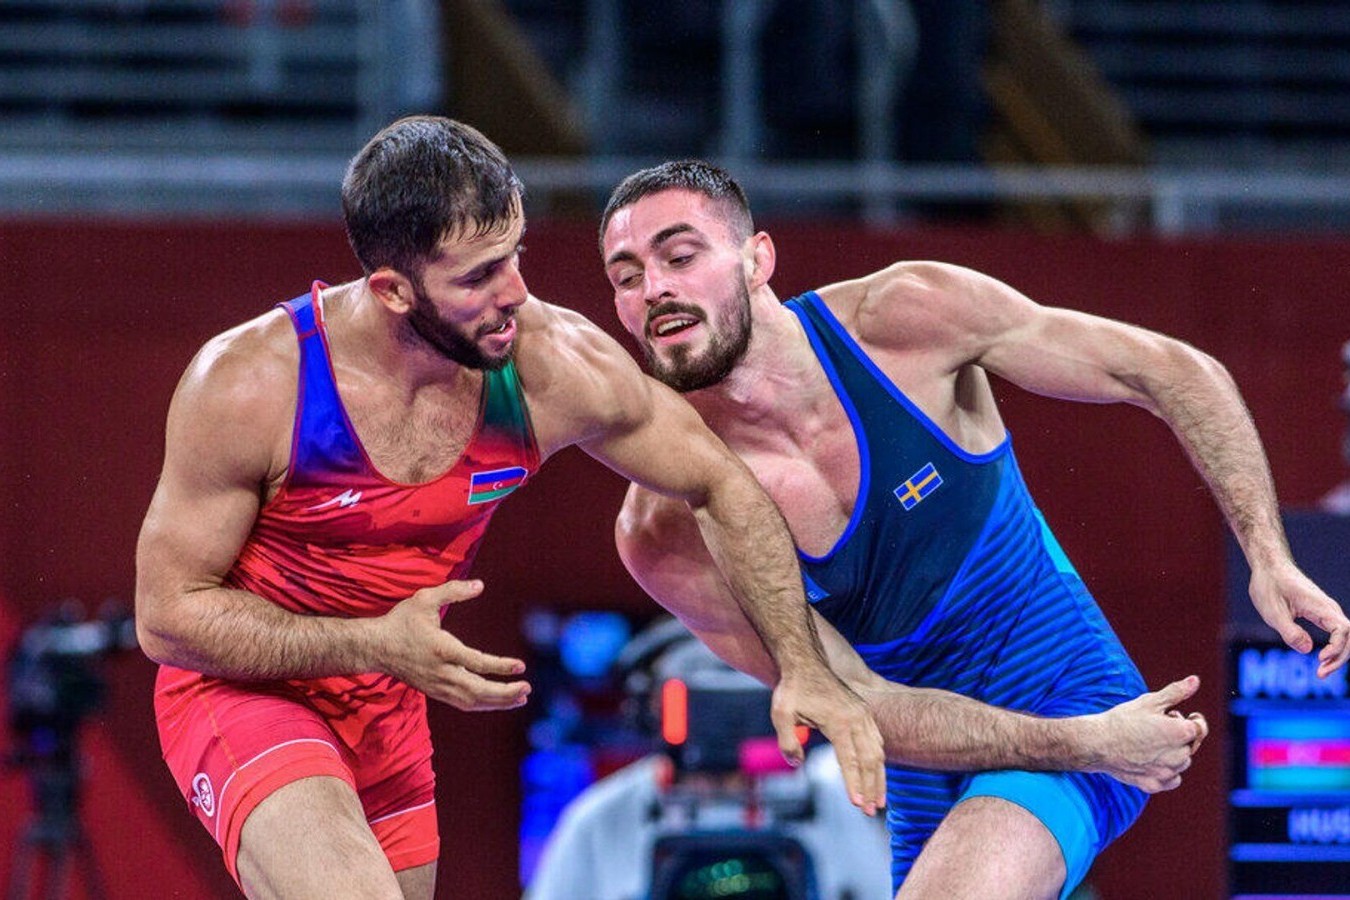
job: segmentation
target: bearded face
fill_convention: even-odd
[[[502,324],[481,324],[470,333],[441,315],[419,281],[413,283],[413,304],[407,319],[413,333],[427,345],[451,361],[466,367],[483,370],[500,370],[511,361],[514,344],[500,355],[491,355],[482,348],[480,341],[482,337],[501,330]]]
[[[657,304],[648,310],[645,340],[640,342],[652,375],[675,390],[684,393],[712,386],[723,380],[743,357],[749,344],[751,328],[750,303],[748,288],[743,280],[736,279],[731,300],[715,306],[723,311],[710,318],[699,307],[674,301]],[[675,316],[689,320],[688,328],[700,322],[706,322],[708,337],[702,344],[682,343],[659,347],[653,345],[653,320],[664,317],[668,320]],[[663,333],[678,334],[678,330]]]

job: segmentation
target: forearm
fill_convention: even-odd
[[[251,592],[219,587],[191,591],[162,602],[158,607],[172,611],[138,618],[138,633],[143,649],[154,661],[220,677],[242,680],[312,678],[380,670],[378,620],[295,614]]]
[[[705,543],[744,614],[783,675],[803,668],[824,669],[824,654],[806,602],[791,538],[779,511],[768,497],[757,490],[726,490],[694,512]]]
[[[864,699],[883,736],[887,762],[919,768],[949,771],[973,771],[1011,768],[1045,771],[1089,770],[1099,759],[1100,731],[1092,717],[1044,718],[997,708],[958,694],[937,689],[917,688],[886,680],[872,669],[828,622],[820,620],[818,629],[830,666],[844,682]]]
[[[1147,388],[1158,415],[1168,424],[1212,492],[1226,520],[1248,560],[1255,566],[1264,562],[1288,560],[1289,553],[1267,458],[1253,421],[1230,375],[1217,361],[1185,346],[1172,350],[1183,359],[1170,376],[1161,375],[1150,380]]]
[[[1009,769],[1040,771],[1091,771],[1103,761],[1095,748],[1097,731],[1092,717],[1044,718],[992,707],[967,697],[943,691],[913,688],[889,684],[860,690],[881,731],[888,762],[919,768],[946,771],[971,771]]]

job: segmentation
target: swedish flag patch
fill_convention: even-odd
[[[906,480],[903,484],[894,489],[894,493],[906,511],[910,510],[944,482],[933,463],[929,462]]]

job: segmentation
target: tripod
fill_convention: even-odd
[[[61,900],[67,893],[73,868],[82,874],[87,897],[101,900],[107,893],[79,816],[81,781],[78,746],[79,728],[85,717],[102,706],[105,684],[95,665],[112,651],[136,647],[133,619],[106,602],[99,621],[83,621],[83,609],[76,601],[66,601],[59,610],[24,631],[6,667],[9,678],[9,726],[19,748],[10,761],[27,771],[35,810],[16,847],[7,900],[29,900],[39,862],[46,862],[46,900]]]
[[[103,900],[108,894],[87,836],[78,816],[79,786],[80,778],[72,751],[66,759],[25,760],[37,812],[30,819],[16,845],[7,893],[7,900],[30,900],[39,863],[45,862],[45,900],[61,900],[69,895],[72,872],[77,869],[82,876],[86,895],[91,900]]]

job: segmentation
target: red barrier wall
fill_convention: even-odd
[[[263,225],[0,222],[7,306],[0,342],[0,586],[0,638],[62,597],[131,599],[135,536],[161,461],[163,418],[175,381],[197,346],[210,335],[304,290],[313,276],[338,281],[357,273],[338,226],[329,222]],[[1098,240],[977,231],[875,233],[852,228],[778,228],[780,295],[872,270],[898,258],[935,258],[970,265],[1005,279],[1036,299],[1134,321],[1181,336],[1224,359],[1244,391],[1268,446],[1283,502],[1307,506],[1339,477],[1338,347],[1350,334],[1342,281],[1350,242]],[[1224,891],[1220,631],[1223,616],[1220,517],[1164,427],[1135,409],[1070,407],[1000,386],[1019,457],[1044,511],[1153,686],[1195,670],[1206,679],[1198,705],[1219,728],[1180,790],[1155,799],[1136,828],[1102,858],[1091,879],[1104,898],[1215,897]],[[448,626],[484,650],[524,653],[517,623],[527,605],[651,609],[612,554],[610,527],[624,485],[596,463],[571,450],[554,459],[532,487],[503,506],[479,560],[486,595],[451,613]],[[89,727],[86,824],[113,897],[233,897],[233,889],[206,834],[190,822],[159,760],[149,702],[152,666],[131,654],[111,660],[112,702]],[[513,898],[523,713],[469,715],[438,708],[434,713],[444,843],[441,896]],[[536,294],[578,308],[614,331],[590,225],[532,223],[524,270]],[[29,808],[22,776],[7,770],[0,799],[0,847],[13,847]],[[0,881],[8,877],[12,855],[0,851]]]

